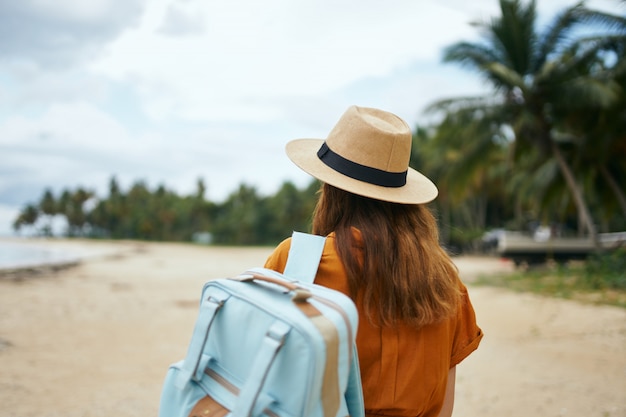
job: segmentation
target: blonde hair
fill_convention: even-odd
[[[458,282],[458,270],[439,243],[436,219],[425,205],[410,205],[386,202],[356,195],[324,183],[320,188],[318,201],[313,216],[313,233],[325,236],[335,231],[336,249],[347,274],[351,296],[361,301],[368,319],[373,323],[390,325],[401,322],[411,325],[420,326],[434,323],[452,315],[457,311],[460,294]],[[356,236],[354,229],[361,233],[361,240]]]

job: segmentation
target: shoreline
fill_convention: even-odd
[[[21,260],[8,261],[0,258],[0,274],[32,270],[36,273],[41,270],[57,271],[78,265],[83,262],[100,257],[113,257],[125,252],[131,247],[141,246],[142,242],[122,240],[103,240],[76,238],[16,237],[0,237],[0,250],[4,245],[13,250],[19,249],[30,254],[34,259],[28,259],[28,255],[21,254]]]
[[[192,242],[124,240],[56,237],[12,237],[0,236],[0,245],[6,244],[15,245],[44,250],[52,250],[56,252],[52,257],[59,256],[55,259],[38,261],[27,261],[15,264],[5,265],[0,258],[0,275],[3,271],[12,270],[64,269],[64,266],[71,267],[88,260],[100,257],[115,257],[131,251],[139,251],[150,245],[178,245],[211,249],[209,248],[242,249],[267,248],[268,252],[272,250],[274,246],[230,246],[197,244]],[[450,255],[455,264],[471,276],[469,280],[472,280],[479,271],[475,269],[476,262],[472,259],[493,259],[492,269],[496,262],[502,264],[495,268],[498,271],[509,272],[512,267],[512,261],[497,256],[484,254],[471,254],[467,255]],[[59,255],[61,250],[69,251],[69,255]]]

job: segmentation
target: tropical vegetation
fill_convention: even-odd
[[[427,126],[415,126],[411,166],[432,177],[440,189],[440,196],[432,205],[439,217],[443,244],[459,250],[476,250],[485,231],[496,228],[523,230],[531,225],[549,224],[563,234],[585,235],[597,242],[599,233],[626,230],[626,16],[591,10],[582,2],[564,9],[546,24],[539,25],[535,1],[499,0],[500,15],[474,24],[481,36],[477,42],[457,42],[443,50],[443,60],[475,72],[491,88],[488,96],[447,98],[432,104],[429,109],[438,121]],[[274,244],[295,230],[307,230],[318,184],[314,181],[302,190],[287,182],[272,196],[261,196],[254,186],[242,184],[222,203],[207,201],[203,180],[199,180],[194,195],[182,196],[162,186],[152,189],[139,180],[127,190],[121,190],[114,176],[110,181],[108,196],[99,196],[87,189],[64,190],[57,196],[47,189],[40,201],[26,206],[13,224],[17,231],[35,227],[42,234],[51,233],[51,219],[61,216],[67,221],[66,235],[122,239],[189,240],[203,236],[215,244]]]
[[[626,308],[626,247],[620,247],[613,251],[605,253],[594,253],[584,262],[573,262],[566,265],[555,263],[549,263],[540,268],[534,268],[526,270],[520,269],[508,274],[486,274],[479,276],[473,284],[501,287],[520,292],[530,292],[541,295],[575,300],[586,303],[611,305]]]
[[[14,222],[14,228],[18,231],[24,228],[36,228],[37,233],[50,236],[54,233],[53,220],[60,217],[65,225],[65,234],[70,237],[86,237],[116,239],[132,239],[166,241],[194,241],[231,245],[266,245],[275,244],[295,230],[305,231],[309,229],[309,218],[315,203],[316,184],[312,182],[311,187],[300,190],[290,182],[285,182],[274,196],[261,196],[254,187],[242,183],[222,204],[209,201],[205,198],[206,187],[202,178],[197,181],[196,192],[191,195],[182,196],[162,185],[150,190],[144,181],[136,181],[127,191],[123,191],[114,176],[109,183],[108,196],[102,197],[80,187],[74,190],[63,190],[56,199],[51,189],[46,190],[38,203],[27,205]]]
[[[625,228],[626,211],[624,182],[626,175],[626,23],[625,17],[587,9],[582,2],[564,10],[544,27],[539,28],[535,2],[522,3],[518,0],[500,0],[501,16],[475,24],[481,35],[479,43],[459,42],[444,50],[444,61],[461,65],[479,74],[492,89],[492,94],[486,96],[443,100],[431,106],[431,110],[443,113],[442,122],[433,129],[432,139],[427,145],[434,150],[434,159],[427,162],[442,171],[438,182],[451,192],[439,203],[444,211],[457,211],[460,204],[473,213],[471,229],[483,227],[495,210],[500,217],[503,209],[504,218],[513,228],[521,228],[528,217],[541,222],[565,224],[581,234],[589,235],[597,244],[598,226],[604,231]]]

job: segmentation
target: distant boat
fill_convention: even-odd
[[[531,235],[522,232],[504,231],[498,235],[498,239],[496,252],[502,257],[513,260],[515,265],[544,263],[548,260],[553,260],[557,262],[586,259],[596,248],[591,238],[577,238],[553,237],[548,234],[542,233]],[[626,244],[626,232],[617,232],[615,233],[603,233],[598,235],[599,241],[602,248],[609,249],[616,248]]]

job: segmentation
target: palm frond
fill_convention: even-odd
[[[605,30],[613,30],[619,33],[626,34],[626,16],[609,13],[585,8],[575,10],[576,17],[580,22],[592,25],[597,25]]]
[[[455,62],[467,68],[480,71],[481,67],[487,63],[498,60],[498,58],[494,52],[493,49],[482,45],[465,42],[461,42],[452,45],[444,49],[443,58],[443,62]]]
[[[594,78],[588,77],[579,77],[561,85],[559,89],[560,94],[555,94],[560,100],[554,105],[562,105],[567,108],[573,110],[579,108],[601,108],[605,109],[609,108],[616,103],[620,97],[621,89],[617,83],[613,82],[604,82]]]
[[[462,109],[469,111],[483,110],[483,109],[498,105],[500,100],[492,95],[487,96],[479,96],[457,97],[438,100],[429,105],[424,109],[425,113],[445,112],[449,113],[456,112]]]
[[[536,37],[535,29],[536,15],[536,8],[534,0],[530,1],[525,7],[519,0],[500,0],[501,16],[492,19],[490,27],[490,42],[495,49],[499,51],[500,58],[498,61],[503,64],[510,67],[522,75],[528,74],[531,70],[532,54]]]
[[[486,71],[490,74],[490,78],[495,80],[499,86],[506,86],[507,89],[513,89],[515,86],[523,91],[526,90],[525,82],[522,76],[514,70],[498,62],[491,62],[485,66]]]
[[[571,40],[569,36],[572,30],[580,21],[580,16],[581,10],[584,10],[584,4],[581,2],[558,14],[545,28],[538,37],[537,50],[533,67],[533,71],[537,72],[544,66],[546,62],[552,56],[559,53],[562,48],[568,46]]]

